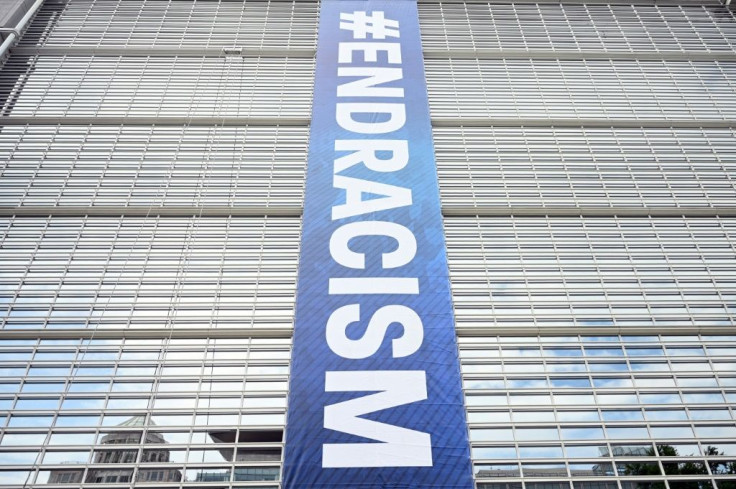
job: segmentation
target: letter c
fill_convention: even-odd
[[[381,221],[359,221],[345,224],[335,230],[330,239],[330,253],[333,259],[342,266],[355,269],[365,269],[365,254],[355,252],[349,249],[348,243],[352,238],[360,236],[386,236],[394,238],[398,243],[397,250],[382,254],[382,269],[396,268],[407,264],[415,257],[417,248],[416,239],[412,232],[404,226],[396,223]]]

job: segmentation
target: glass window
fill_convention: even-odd
[[[144,441],[148,444],[184,444],[189,442],[190,436],[190,432],[164,432],[148,431]]]
[[[732,426],[696,426],[694,427],[696,436],[703,438],[727,438],[736,439],[736,427]]]
[[[95,427],[99,422],[99,416],[70,416],[64,415],[57,418],[55,425],[57,427]]]
[[[536,427],[538,428],[517,428],[515,431],[517,440],[521,441],[552,440],[558,440],[559,438],[558,430],[554,428]]]
[[[663,481],[651,480],[642,480],[638,481],[621,481],[621,489],[665,489],[665,485]],[[619,474],[622,474],[619,469]]]
[[[144,449],[141,458],[141,463],[153,463],[172,462],[183,463],[186,459],[186,450],[164,449],[159,448],[155,449]]]
[[[281,448],[238,448],[235,457],[235,461],[240,462],[279,462],[281,459]]]
[[[552,411],[513,411],[513,420],[516,422],[555,422],[554,412]]]
[[[693,434],[692,429],[688,426],[653,426],[650,428],[653,438],[692,438]]]
[[[520,446],[519,449],[520,458],[524,459],[525,458],[563,458],[562,447],[553,445],[551,446]]]
[[[636,476],[643,476],[660,475],[661,473],[658,463],[649,461],[632,461],[628,462],[618,462],[616,463],[619,475]]]
[[[736,444],[732,443],[708,443],[707,446],[704,442],[703,446],[705,455],[717,455],[736,456]]]
[[[511,417],[509,411],[496,411],[492,412],[469,412],[467,415],[469,423],[507,423],[511,421]]]
[[[103,445],[122,444],[135,444],[140,443],[141,437],[141,431],[136,431],[120,430],[118,431],[100,432],[98,439],[98,443]]]
[[[674,393],[652,393],[648,394],[640,394],[641,402],[645,404],[680,404],[681,402],[679,395]]]
[[[49,445],[89,445],[94,443],[95,437],[94,433],[52,433],[49,440]]]
[[[612,452],[610,453],[615,457],[624,457],[647,456],[652,456],[656,453],[653,447],[649,444],[645,445],[611,445]]]
[[[689,403],[697,404],[704,403],[723,403],[724,399],[722,394],[718,392],[709,392],[705,393],[683,393],[682,397],[683,397],[684,402]]]
[[[578,462],[569,464],[570,471],[572,477],[606,476],[614,476],[615,474],[613,467],[613,464],[606,462],[598,462],[576,463]]]
[[[731,418],[731,417],[727,409],[690,409],[690,415],[691,419],[696,420],[727,420]]]
[[[573,489],[618,489],[616,482],[612,481],[596,481],[592,482],[582,481],[573,481]],[[573,468],[571,464],[570,469],[573,473]],[[657,488],[651,487],[645,489],[655,489]]]
[[[89,451],[49,451],[44,454],[43,461],[44,464],[79,464],[86,463],[89,458]]]
[[[607,431],[609,438],[614,439],[644,439],[648,438],[648,434],[646,428],[640,427],[607,427]]]
[[[197,468],[195,469],[187,469],[185,473],[185,481],[192,482],[211,482],[230,481],[230,469],[226,468]]]
[[[526,489],[569,489],[569,483],[565,482],[548,482],[525,482]]]
[[[516,449],[512,446],[502,446],[500,447],[471,447],[472,459],[517,459]]]
[[[0,442],[0,445],[5,446],[35,445],[42,445],[46,437],[46,433],[38,434],[24,434],[6,433]]]
[[[641,410],[602,410],[602,416],[604,421],[636,421],[644,419]]]
[[[600,420],[599,415],[597,411],[558,411],[557,413],[558,419],[562,422],[575,422],[598,421]]]
[[[601,439],[605,438],[602,428],[596,427],[575,427],[569,428],[563,427],[561,430],[563,440],[574,440]]]
[[[228,462],[233,460],[233,448],[222,448],[217,450],[202,450],[190,449],[188,457],[188,461],[192,463]]]
[[[713,489],[713,483],[709,480],[685,480],[687,481],[679,480],[669,480],[670,489],[689,489],[693,487],[697,487],[699,489]],[[728,489],[728,485],[726,488],[722,487],[726,484],[722,483],[718,486],[722,489]]]
[[[279,479],[280,475],[280,469],[277,467],[236,467],[234,470],[234,481],[274,481]]]
[[[712,473],[717,475],[730,474],[736,474],[736,460],[712,460],[708,462]]]
[[[182,475],[181,469],[163,467],[161,468],[142,468],[138,469],[137,482],[180,482]]]
[[[107,392],[109,385],[108,383],[75,382],[72,382],[69,386],[69,392]]]
[[[54,410],[58,407],[59,403],[59,399],[32,399],[20,398],[16,403],[16,410]]]
[[[522,469],[524,477],[567,477],[567,470],[564,463],[547,463],[543,464],[539,463],[522,463]]]
[[[470,428],[470,441],[509,441],[513,440],[512,429],[486,429]]]
[[[646,409],[645,411],[647,419],[653,421],[666,421],[685,420],[687,419],[687,415],[684,409],[672,409],[666,410],[650,409]]]
[[[123,450],[95,450],[93,453],[93,463],[135,463],[137,458],[138,450],[134,449],[127,449]]]
[[[53,416],[11,416],[7,426],[13,428],[20,427],[50,427],[53,420]]]
[[[34,464],[38,457],[38,452],[0,452],[0,465],[17,465]]]
[[[477,478],[518,477],[520,473],[518,464],[473,464],[474,472]]]
[[[81,398],[79,399],[65,399],[62,403],[61,410],[78,410],[99,409],[103,408],[105,403],[105,399],[90,399]]]
[[[83,467],[78,469],[70,470],[50,470],[52,471],[45,470],[39,471],[36,481],[37,484],[77,484],[81,482],[84,471]]]
[[[609,456],[609,448],[605,445],[566,445],[565,450],[569,458],[581,458],[604,457]]]
[[[593,384],[598,388],[624,388],[633,386],[631,379],[627,377],[593,377]]]
[[[90,469],[85,480],[86,483],[101,484],[114,484],[127,483],[132,481],[133,469],[120,469],[116,468],[114,469]]]

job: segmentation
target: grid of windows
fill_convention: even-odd
[[[583,51],[596,50],[637,53],[652,51],[663,53],[674,52],[732,52],[736,46],[736,29],[733,12],[719,5],[576,4],[532,3],[477,3],[434,2],[419,4],[424,48],[450,49],[525,50]]]
[[[0,100],[4,100],[0,112],[2,116],[157,117],[309,117],[310,110],[314,59],[251,57],[180,57],[62,56],[44,55],[40,56],[11,56],[0,74]]]
[[[700,476],[703,485],[696,487],[713,487],[706,477],[712,474],[720,478],[719,487],[730,488],[736,468],[734,463],[736,455],[736,415],[730,408],[736,397],[736,380],[733,359],[736,337],[732,336],[653,336],[484,337],[460,337],[460,351],[467,402],[475,473],[481,488],[489,481],[548,478],[553,487],[568,487],[570,478],[576,487],[616,487],[613,476],[633,477],[632,487],[659,487],[646,484],[668,475],[671,487],[678,476]],[[587,478],[597,482],[577,482]]]
[[[0,171],[1,205],[200,205],[261,206],[296,208],[302,206],[308,129],[303,127],[55,126],[6,126],[0,134]],[[539,205],[548,206],[686,206],[732,207],[736,202],[732,174],[736,168],[736,157],[731,149],[734,137],[733,129],[571,128],[441,127],[433,129],[443,207]]]
[[[511,329],[577,327],[644,327],[659,330],[682,327],[728,327],[734,324],[736,285],[733,266],[736,224],[733,219],[625,218],[447,218],[445,224],[449,264],[457,325],[474,328],[505,327]]]
[[[4,375],[0,390],[2,465],[11,465],[40,484],[58,483],[62,473],[73,481],[102,482],[91,476],[105,471],[125,471],[140,482],[149,481],[153,470],[168,470],[164,482],[195,481],[201,471],[217,471],[226,480],[275,480],[278,476],[290,339],[142,339],[1,340],[0,365]],[[734,472],[736,416],[731,407],[736,400],[736,337],[712,335],[576,336],[558,337],[459,337],[475,472],[479,481],[542,477],[565,480],[620,476],[651,477],[661,480],[663,475],[711,475],[726,481]],[[683,472],[683,464],[699,465],[695,472]]]
[[[0,91],[4,96],[3,115],[24,116],[57,116],[278,117],[308,117],[314,60],[295,58],[233,57],[175,58],[123,57],[51,56],[11,56],[0,76]],[[590,118],[652,120],[684,119],[721,120],[734,118],[736,103],[731,79],[736,75],[736,63],[727,61],[534,60],[427,59],[427,81],[433,117]]]
[[[133,126],[6,126],[0,133],[0,170],[0,206],[37,205],[65,206],[94,205],[205,205],[290,207],[299,209],[302,204],[308,131],[306,127],[243,126],[239,127]]]
[[[1,251],[4,263],[4,329],[114,328],[291,327],[299,234],[299,219],[274,217],[266,219],[249,218],[27,219],[6,220]],[[736,291],[732,273],[734,223],[732,219],[687,219],[447,218],[445,222],[454,300],[458,325],[483,328],[502,325],[554,328],[567,325],[621,327],[727,326],[732,324]]]
[[[148,330],[159,328],[291,328],[299,244],[299,220],[292,218],[91,218],[20,219],[1,219],[0,258],[4,264],[0,281],[2,285],[2,324],[4,329],[43,329],[131,328]]]
[[[736,155],[733,150],[735,135],[732,128],[718,129],[587,128],[531,127],[460,127],[456,128],[435,128],[434,137],[442,202],[445,208],[475,206],[513,206],[676,207],[715,207],[726,208],[736,206],[736,193],[732,176],[736,170]]]
[[[141,339],[0,340],[0,370],[4,377],[0,389],[3,433],[0,443],[0,469],[13,468],[14,482],[44,484],[147,482],[201,481],[204,476],[218,481],[274,481],[279,477],[290,339]],[[0,470],[0,482],[9,483],[10,473]]]
[[[250,49],[316,48],[318,2],[289,1],[187,1],[168,2],[145,0],[80,1],[69,2],[54,0],[46,1],[26,35],[22,39],[20,46],[70,47],[149,47],[153,44],[158,47],[238,47]]]
[[[736,76],[736,63],[729,61],[661,61],[591,60],[499,59],[449,59],[426,59],[427,80],[432,116],[440,118],[493,117],[537,120],[541,118],[582,119],[590,118],[617,119],[634,119],[638,121],[695,120],[704,121],[733,120],[736,116],[736,93],[732,84]]]
[[[418,4],[425,49],[544,49],[580,51],[593,50],[641,52],[649,50],[659,52],[731,52],[736,44],[733,12],[718,5],[634,5],[502,3],[468,3],[432,2]],[[241,47],[254,49],[273,48],[316,48],[318,2],[261,1],[233,2],[223,1],[201,2],[187,1],[165,2],[118,0],[114,1],[79,2],[47,1],[22,41],[20,46],[68,47],[147,47],[151,45],[175,47]]]

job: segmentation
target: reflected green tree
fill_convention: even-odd
[[[726,461],[708,460],[708,464],[712,474],[716,475],[731,474],[736,474],[736,461]],[[716,482],[718,489],[736,489],[736,481],[718,480]],[[711,446],[707,446],[705,450],[705,456],[721,456],[725,455],[723,452],[718,450],[717,447]]]
[[[666,475],[707,475],[707,469],[701,461],[675,461],[671,462],[663,461],[662,464]],[[621,475],[655,476],[661,475],[659,464],[654,461],[637,461],[624,464],[618,467]],[[708,460],[708,464],[712,474],[736,474],[736,461],[726,461]],[[645,456],[656,456],[657,452],[664,457],[680,457],[676,447],[665,444],[658,444],[655,449],[651,448],[646,451]],[[710,481],[689,480],[681,480],[674,483],[677,489],[712,489],[712,485]],[[665,482],[647,482],[641,485],[642,489],[665,489]],[[736,481],[717,481],[718,489],[736,489]],[[705,450],[704,456],[721,456],[725,454],[716,448],[718,447],[708,446]]]
[[[624,475],[639,475],[643,476],[650,475],[659,476],[661,473],[658,463],[655,461],[637,461],[633,462],[629,462],[619,467],[619,471]],[[647,484],[646,489],[665,489],[665,484],[662,482],[652,482]],[[647,456],[657,456],[653,448],[649,448],[644,455]],[[674,447],[668,447],[671,448],[674,450]]]

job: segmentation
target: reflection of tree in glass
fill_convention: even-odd
[[[661,472],[657,463],[653,461],[636,461],[624,464],[622,468],[623,475],[661,475]],[[664,482],[647,482],[647,487],[642,489],[665,489]],[[642,455],[649,456],[655,456],[656,454],[653,447],[649,447]],[[672,449],[676,451],[673,447],[668,447]]]
[[[666,475],[704,475],[708,473],[702,462],[662,462]],[[656,462],[640,461],[625,463],[622,468],[622,475],[660,475],[660,469]],[[709,460],[708,464],[713,474],[736,474],[736,461],[723,461]],[[713,487],[709,481],[694,481],[677,481],[677,489],[709,489]],[[658,444],[657,450],[661,456],[670,457],[680,456],[676,448],[670,445]],[[736,482],[718,480],[718,489],[736,489]],[[705,450],[705,456],[721,456],[725,454],[719,451],[716,447],[708,446]],[[664,482],[646,482],[646,488],[641,489],[665,489]],[[656,456],[654,448],[650,448],[646,451],[645,456]]]
[[[736,461],[731,460],[727,461],[723,461],[709,460],[708,463],[712,474],[716,475],[725,474],[736,474]],[[718,489],[736,489],[736,481],[717,480]],[[707,446],[705,450],[705,456],[721,456],[725,453],[712,446]]]

